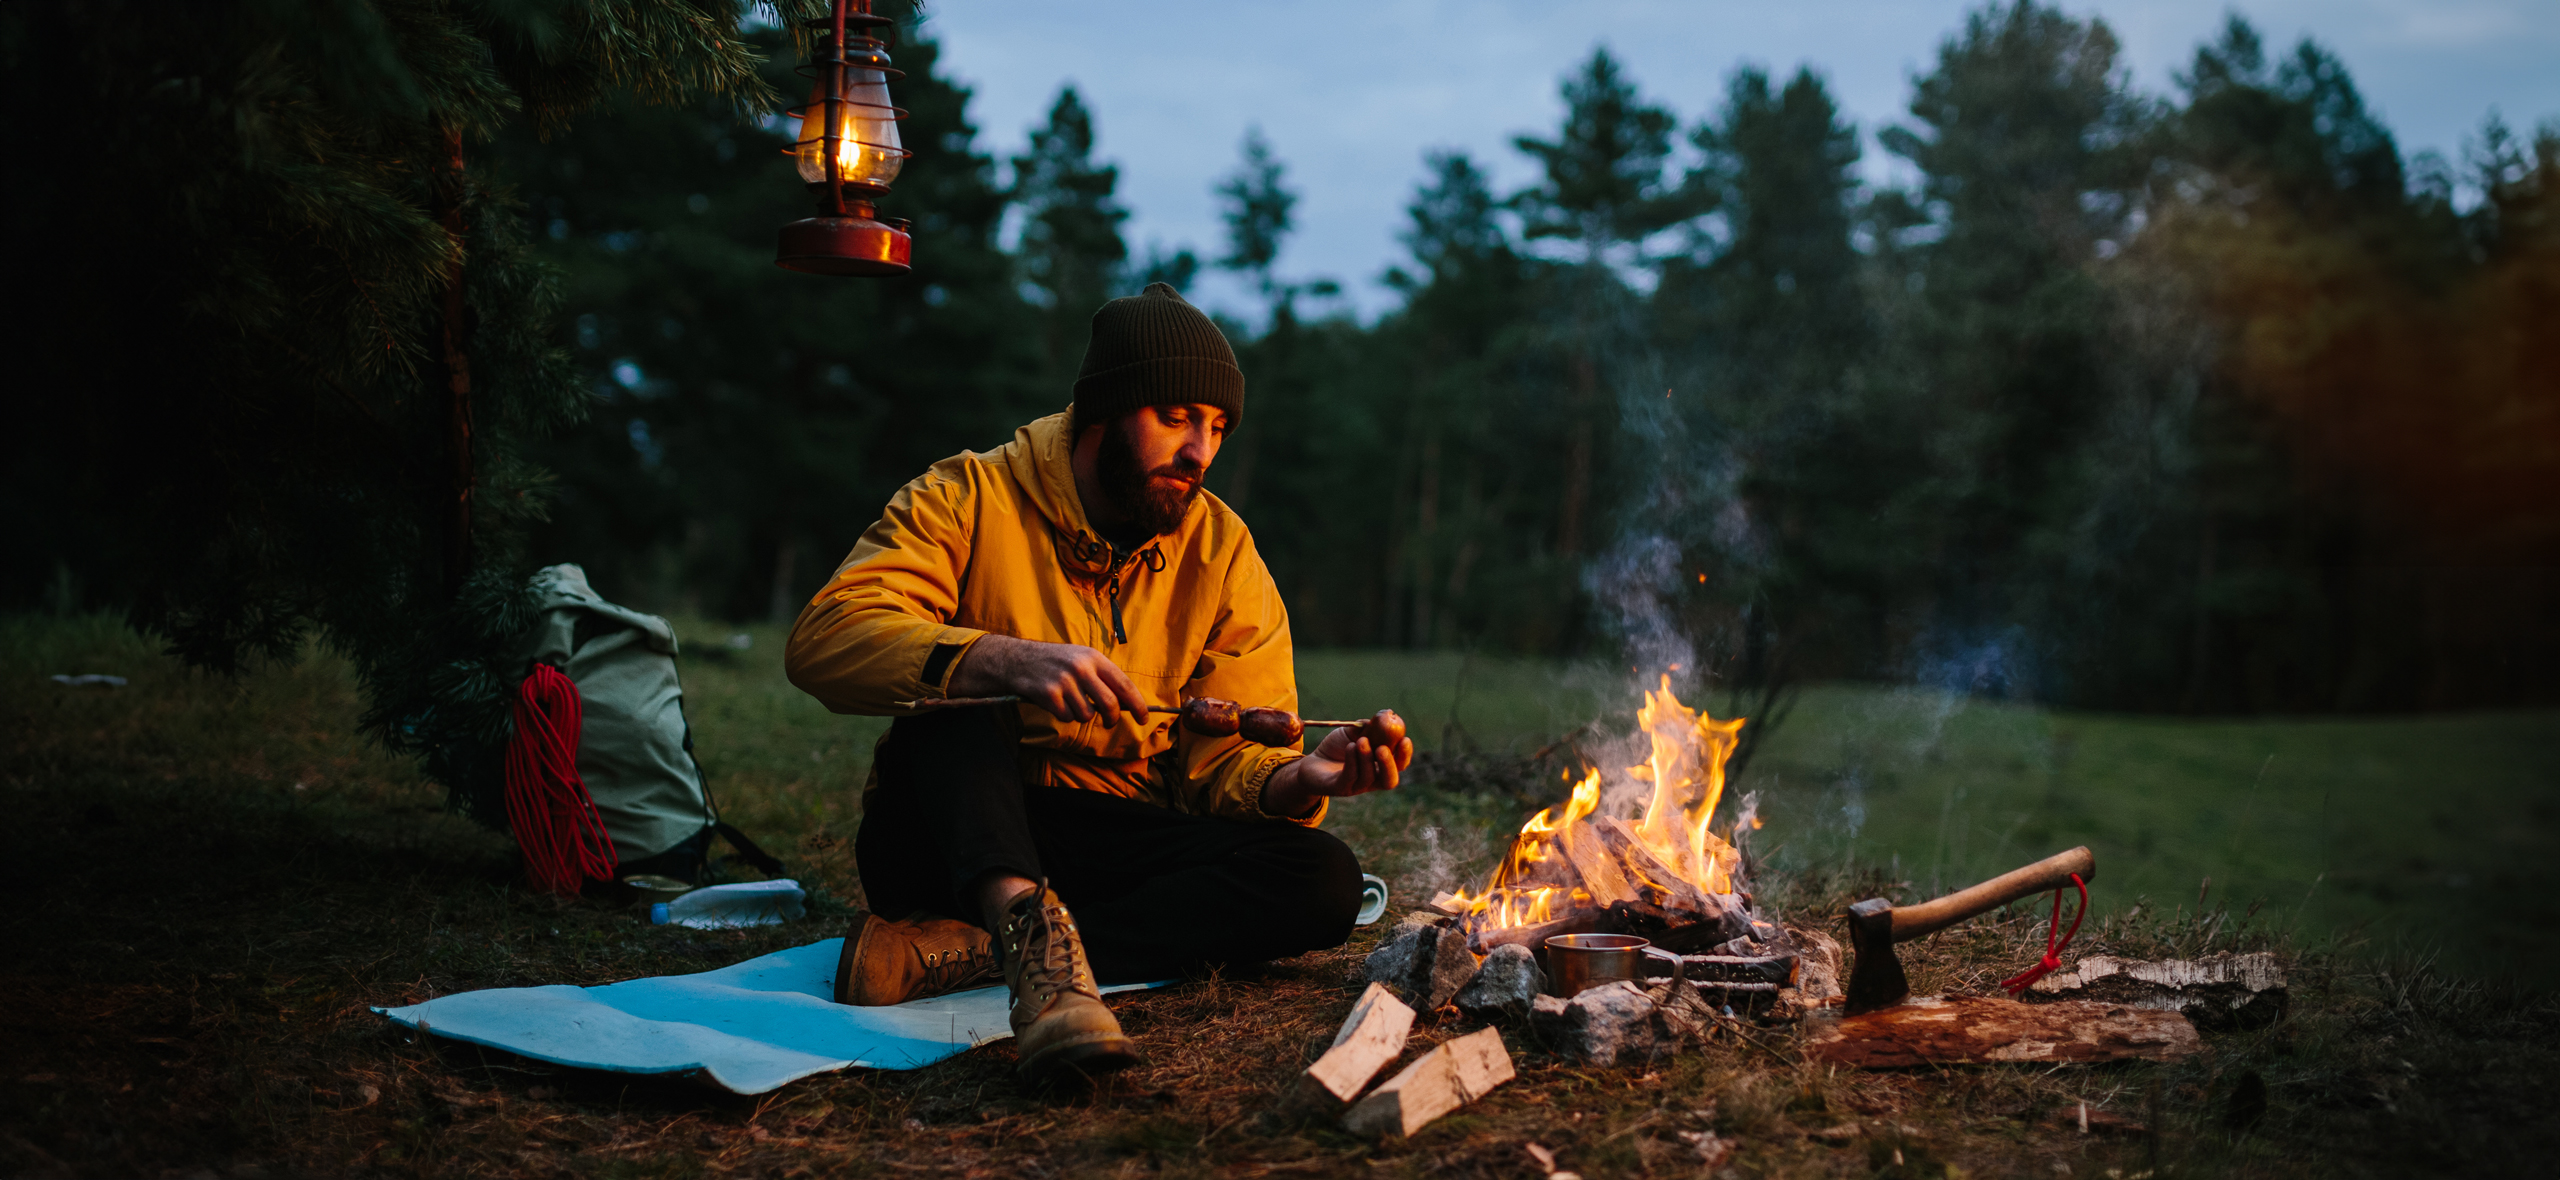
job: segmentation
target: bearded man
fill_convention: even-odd
[[[1070,411],[1025,425],[1005,447],[946,459],[900,490],[795,624],[785,662],[792,682],[838,712],[897,717],[876,749],[855,856],[871,909],[848,934],[836,984],[839,1003],[891,1004],[1004,980],[1022,1076],[1040,1083],[1122,1069],[1139,1057],[1099,995],[1099,981],[1158,980],[1208,965],[1257,963],[1342,944],[1361,896],[1359,863],[1343,842],[1318,829],[1330,798],[1395,787],[1413,752],[1335,729],[1310,753],[1191,733],[1152,708],[1204,696],[1297,711],[1287,613],[1242,519],[1200,484],[1244,406],[1244,380],[1228,342],[1209,318],[1161,282],[1097,311]],[[915,711],[901,702],[1007,694],[1024,704]]]

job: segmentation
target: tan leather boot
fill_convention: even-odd
[[[1138,1064],[1140,1056],[1102,1000],[1070,914],[1046,883],[1012,903],[1003,919],[999,945],[1005,980],[1012,993],[1010,1020],[1017,1039],[1018,1075],[1035,1084],[1071,1083]]]
[[[925,917],[893,922],[866,914],[845,939],[834,983],[834,998],[837,1003],[862,1006],[886,1006],[996,983],[1003,977],[994,957],[992,936],[976,927],[952,919]]]

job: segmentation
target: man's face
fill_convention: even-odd
[[[1100,483],[1115,510],[1148,535],[1163,535],[1177,527],[1200,489],[1203,477],[1223,442],[1229,424],[1225,412],[1213,406],[1195,404],[1144,407],[1104,427],[1098,459]]]

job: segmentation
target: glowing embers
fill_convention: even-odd
[[[1743,720],[1718,721],[1683,705],[1671,692],[1667,674],[1659,689],[1647,693],[1636,718],[1650,748],[1644,762],[1625,768],[1626,780],[1649,787],[1643,808],[1632,816],[1601,814],[1605,776],[1596,768],[1576,784],[1560,811],[1550,807],[1529,818],[1481,894],[1460,891],[1446,902],[1458,910],[1471,941],[1480,949],[1529,935],[1610,928],[1640,933],[1694,927],[1698,940],[1748,932],[1747,902],[1737,895],[1741,856],[1709,828],[1725,787],[1725,764],[1736,748]]]

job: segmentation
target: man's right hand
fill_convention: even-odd
[[[970,646],[951,675],[949,692],[956,697],[1016,694],[1061,718],[1083,722],[1099,716],[1107,723],[1115,723],[1123,709],[1143,716],[1150,707],[1124,672],[1103,653],[1083,645],[1040,642],[987,633]]]

